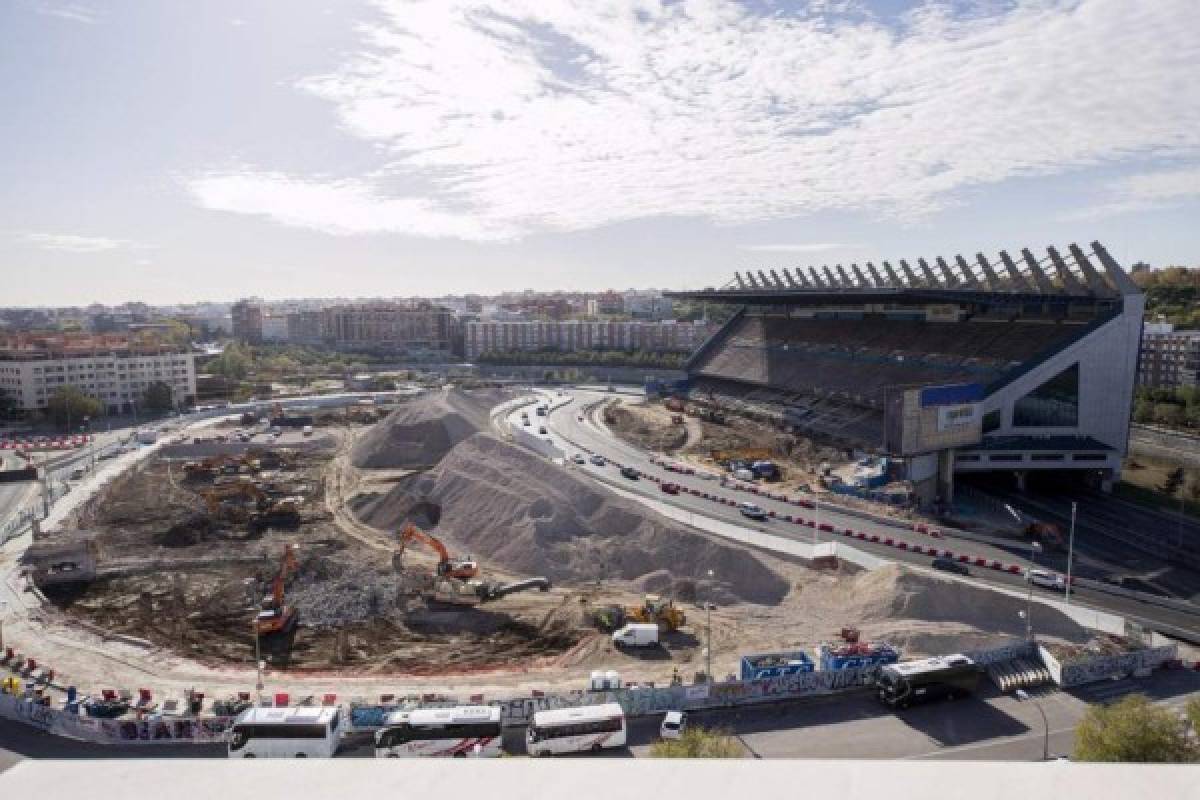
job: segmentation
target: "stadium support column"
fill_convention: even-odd
[[[945,506],[951,506],[954,501],[954,449],[947,449],[938,452],[938,495]]]

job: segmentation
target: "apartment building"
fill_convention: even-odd
[[[35,411],[46,408],[49,399],[60,387],[73,386],[100,401],[108,414],[127,413],[143,403],[144,392],[152,383],[160,381],[171,387],[176,405],[182,405],[196,396],[195,353],[163,343],[153,335],[122,334],[23,333],[0,336],[0,388],[16,397],[20,410]]]
[[[454,349],[455,318],[451,310],[426,303],[410,304],[379,304],[337,306],[324,310],[322,321],[322,336],[328,342],[341,349],[369,351],[416,357],[449,357]]]
[[[294,344],[311,345],[319,344],[323,341],[322,328],[323,315],[321,311],[305,310],[291,312],[286,315],[286,335],[287,341]]]
[[[711,329],[708,324],[697,322],[647,322],[570,320],[566,321],[470,321],[465,324],[464,336],[466,358],[475,359],[485,352],[534,351],[549,350],[567,352],[586,350],[614,350],[662,352],[691,352],[706,338]]]
[[[1138,374],[1138,385],[1150,388],[1169,388],[1188,387],[1200,385],[1200,331],[1194,330],[1175,331],[1169,323],[1154,323],[1144,326]]]
[[[261,305],[251,300],[240,300],[231,306],[231,313],[233,336],[236,340],[252,344],[261,344],[263,340],[263,311]]]

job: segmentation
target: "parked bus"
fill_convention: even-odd
[[[876,681],[879,700],[892,708],[906,708],[912,705],[937,699],[963,697],[974,691],[980,678],[981,671],[974,661],[963,655],[950,655],[886,665],[880,668]]]
[[[618,703],[597,705],[536,712],[527,729],[526,737],[527,751],[532,757],[564,753],[591,751],[625,746],[626,740],[626,729],[624,711]]]
[[[231,728],[228,745],[229,758],[303,758],[307,757],[330,758],[337,751],[342,733],[343,722],[339,707],[308,708],[250,708],[239,714]]]
[[[375,754],[377,758],[420,757],[495,757],[500,755],[502,742],[501,711],[499,707],[476,706],[435,709],[421,709],[389,715],[385,727],[375,734]]]

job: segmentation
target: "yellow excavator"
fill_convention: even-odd
[[[683,611],[676,607],[673,600],[665,599],[659,595],[649,594],[644,597],[643,606],[629,607],[625,610],[625,621],[640,623],[657,623],[661,629],[668,631],[676,631],[686,623],[686,616]]]

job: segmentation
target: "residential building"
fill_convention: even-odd
[[[657,320],[669,319],[673,316],[675,303],[673,299],[664,297],[659,291],[635,290],[626,292],[623,296],[623,311],[635,318]]]
[[[260,304],[252,300],[242,300],[233,304],[231,311],[233,337],[239,341],[251,344],[261,344],[263,340],[263,312]]]
[[[1200,385],[1200,330],[1175,331],[1169,323],[1151,323],[1144,326],[1138,374],[1138,385],[1151,388],[1167,388],[1190,387]]]
[[[565,321],[501,321],[487,320],[465,322],[464,348],[467,359],[475,359],[486,352],[614,350],[661,352],[691,352],[703,342],[712,329],[704,323],[569,320]]]
[[[322,312],[305,310],[289,313],[286,317],[286,338],[291,343],[305,345],[314,345],[322,343]]]
[[[614,291],[607,291],[588,298],[586,302],[587,313],[592,316],[615,314],[620,314],[624,312],[624,296]]]
[[[154,334],[92,334],[55,332],[0,335],[0,388],[16,397],[20,410],[35,411],[46,408],[49,399],[60,387],[73,386],[100,401],[107,414],[127,413],[142,404],[144,392],[152,383],[160,381],[170,386],[177,406],[191,401],[196,395],[195,352],[165,343]]]
[[[262,318],[262,337],[263,341],[276,343],[287,342],[289,338],[287,319],[286,315],[276,314],[264,314]]]
[[[338,306],[323,311],[322,337],[340,349],[368,351],[418,358],[447,358],[453,353],[455,318],[450,310],[425,303],[412,304],[380,303],[378,304]]]

